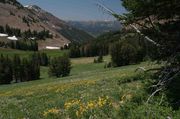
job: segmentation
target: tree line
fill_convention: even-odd
[[[146,58],[144,57],[149,57],[150,54],[147,51],[146,45],[143,41],[141,37],[139,35],[132,31],[127,31],[123,30],[125,31],[114,32],[110,32],[102,35],[97,38],[96,40],[90,41],[84,44],[78,44],[76,43],[70,44],[69,53],[70,57],[74,58],[79,57],[88,57],[99,56],[99,57],[110,54],[111,56],[112,62],[110,62],[112,66],[116,67],[117,66],[121,66],[138,63],[144,60]]]
[[[39,53],[34,53],[28,57],[23,58],[18,55],[14,55],[13,57],[9,57],[8,55],[0,55],[0,84],[6,84],[23,82],[37,80],[40,78],[40,66],[47,66],[49,67],[48,74],[49,72],[49,76],[58,77],[64,77],[69,75],[71,70],[71,65],[70,60],[68,56],[63,56],[59,57],[49,58],[46,53],[41,53],[37,52]]]
[[[9,57],[4,55],[0,55],[0,84],[9,84],[13,82],[22,82],[36,80],[40,78],[40,66],[48,66],[49,62],[47,54],[43,53],[35,53],[26,58],[22,58],[18,55],[14,55],[13,57]]]
[[[22,38],[28,39],[29,38],[33,38],[33,37],[37,39],[38,40],[45,40],[47,38],[53,38],[53,35],[48,31],[50,30],[45,30],[45,29],[39,32],[35,31],[36,30],[32,31],[29,29],[29,30],[22,32]]]
[[[0,84],[9,84],[13,82],[13,81],[17,83],[18,82],[22,82],[36,80],[40,78],[40,66],[39,62],[36,61],[37,57],[32,57],[32,56],[28,58],[22,58],[22,59],[17,55],[15,55],[11,60],[11,58],[7,56],[1,55],[0,58]]]
[[[74,58],[79,57],[90,57],[102,55],[107,55],[109,54],[109,50],[111,43],[116,41],[120,39],[116,36],[120,36],[120,32],[108,32],[110,33],[106,33],[100,36],[93,40],[86,42],[82,44],[76,43],[71,43],[69,47],[70,53],[70,57]]]
[[[0,27],[0,33],[5,33],[11,36],[14,35],[17,37],[21,37],[25,39],[32,38],[36,38],[38,40],[45,40],[47,38],[53,38],[53,35],[48,31],[50,30],[45,30],[45,29],[41,31],[38,31],[40,32],[33,30],[32,32],[29,28],[28,30],[22,32],[21,30],[17,28],[13,28],[6,24],[6,25],[5,27],[1,26]]]
[[[37,44],[36,40],[20,40],[16,41],[4,42],[0,41],[0,47],[10,48],[15,49],[29,51],[38,51],[38,42]]]

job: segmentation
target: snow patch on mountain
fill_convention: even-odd
[[[32,9],[36,11],[37,12],[41,12],[43,10],[41,8],[35,5],[25,5],[24,8],[31,9],[32,11]]]

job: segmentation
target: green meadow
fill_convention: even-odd
[[[11,56],[15,56],[13,55],[17,54],[22,57],[27,57],[35,52],[32,51],[25,51],[13,49],[10,49],[0,48],[0,54]],[[56,50],[42,50],[39,52],[44,52],[45,53],[50,57],[56,57],[64,55],[63,54],[68,52],[68,50],[62,50],[64,51]]]
[[[164,119],[169,116],[173,116],[173,119],[177,119],[180,117],[179,112],[175,112],[169,107],[165,105],[160,105],[154,102],[147,104],[146,101],[148,99],[149,95],[146,90],[145,86],[148,81],[149,77],[144,75],[143,71],[134,71],[139,67],[143,67],[147,69],[155,68],[161,66],[151,62],[143,62],[139,64],[135,65],[125,66],[118,68],[104,68],[105,63],[93,64],[93,57],[89,58],[79,58],[71,59],[72,67],[71,71],[70,76],[62,78],[54,78],[48,76],[48,67],[41,67],[41,79],[34,81],[0,86],[0,119],[79,119],[77,118],[86,119],[148,119]],[[14,51],[8,50],[6,51],[0,50],[1,53],[10,55],[17,54],[15,53],[25,56],[30,53],[19,51]],[[43,51],[52,56],[58,56],[64,54],[59,51]],[[110,55],[103,58],[107,63],[110,59]]]

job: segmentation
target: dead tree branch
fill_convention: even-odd
[[[107,12],[109,14],[113,16],[119,21],[123,24],[127,21],[127,17],[125,15],[121,15],[117,14],[112,10],[104,5],[105,4],[99,3],[97,3],[97,6],[102,9],[102,10]],[[160,46],[160,44],[159,44],[147,36],[142,33],[135,25],[131,24],[129,24],[136,32],[142,36],[148,41],[157,46]]]
[[[158,92],[162,90],[162,88],[160,88],[156,90],[151,94],[146,102],[147,103],[149,103],[150,99]]]

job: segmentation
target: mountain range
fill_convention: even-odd
[[[4,26],[8,25],[13,28],[17,28],[21,30],[22,32],[30,29],[32,31],[37,31],[39,32],[43,30],[48,30],[53,36],[53,38],[47,38],[46,40],[42,40],[38,41],[39,45],[39,48],[42,49],[46,48],[46,46],[60,47],[71,42],[81,42],[79,43],[85,42],[91,40],[100,35],[107,32],[112,31],[117,31],[121,29],[121,24],[117,21],[64,21],[60,19],[52,14],[42,9],[38,6],[34,5],[28,5],[24,6],[16,0],[1,0],[0,3],[0,26],[6,27]]]
[[[44,49],[47,46],[55,46],[53,47],[59,46],[57,47],[62,46],[71,42],[82,42],[93,39],[95,38],[83,31],[73,27],[64,21],[58,18],[52,14],[46,11],[35,5],[31,5],[23,6],[22,4],[15,0],[1,0],[0,3],[0,26],[3,26],[8,25],[13,28],[17,28],[21,30],[21,31],[32,30],[38,31],[47,30],[53,35],[53,38],[51,39],[47,39],[44,41],[39,41],[39,45],[40,49]]]
[[[87,32],[95,37],[96,37],[103,34],[107,32],[115,31],[119,31],[122,27],[120,23],[117,21],[67,21],[67,23],[68,23],[74,27],[82,30]]]

